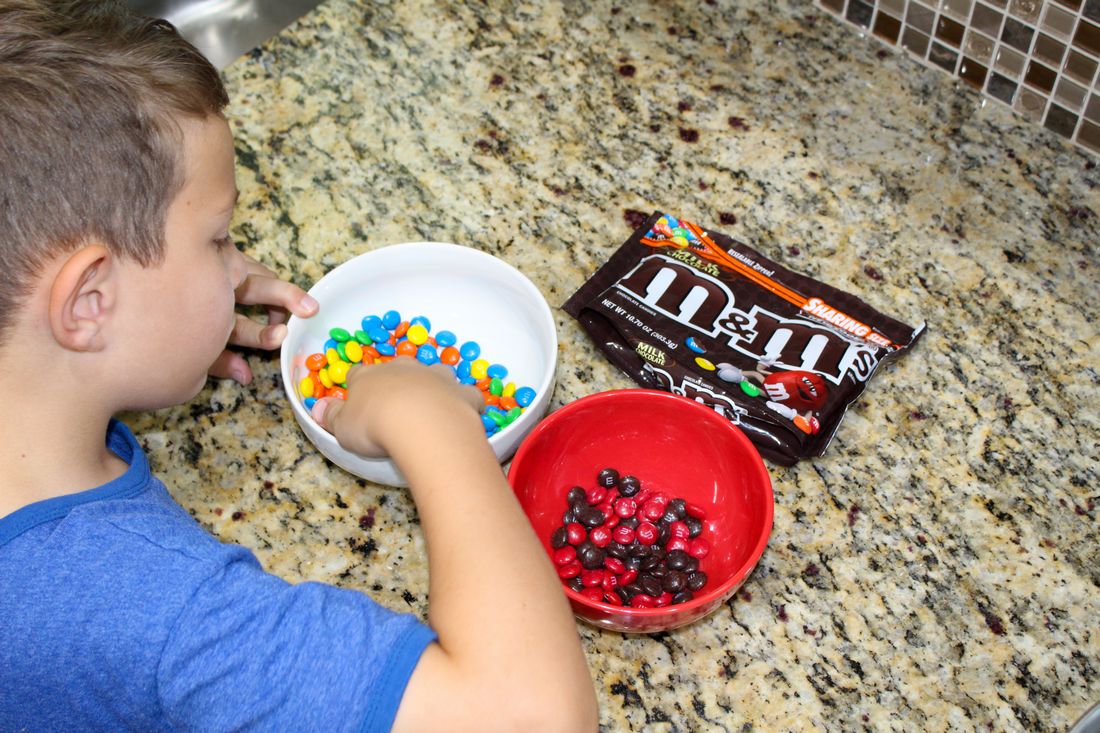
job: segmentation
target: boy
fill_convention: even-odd
[[[319,402],[314,414],[350,450],[393,457],[409,478],[429,549],[431,627],[381,608],[358,592],[308,582],[293,586],[263,572],[250,552],[209,537],[151,476],[138,442],[112,415],[123,410],[154,409],[188,400],[202,388],[208,373],[249,381],[248,364],[225,343],[275,349],[286,334],[278,308],[309,317],[318,304],[237,251],[227,235],[236,194],[231,134],[221,111],[228,100],[215,70],[166,23],[137,18],[108,3],[0,0],[0,388],[4,397],[0,431],[0,730],[525,730],[589,731],[597,727],[594,694],[571,616],[553,571],[484,441],[472,396],[447,373],[402,360],[352,372],[347,403]],[[493,596],[493,611],[486,614],[472,577],[507,578],[507,591]],[[268,305],[274,314],[266,327],[235,315],[235,302]],[[495,532],[479,533],[465,519],[472,513]],[[428,445],[433,461],[416,460]]]

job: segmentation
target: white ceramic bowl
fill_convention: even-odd
[[[547,302],[531,281],[512,266],[479,250],[452,244],[424,242],[391,245],[359,255],[333,269],[312,287],[310,294],[320,302],[320,313],[308,319],[290,317],[287,336],[280,351],[283,385],[297,421],[311,442],[334,464],[368,481],[394,486],[408,485],[391,460],[365,458],[342,449],[333,436],[314,423],[298,396],[296,385],[309,372],[304,362],[309,355],[321,350],[331,328],[338,326],[354,331],[364,316],[396,309],[406,320],[420,314],[430,319],[433,334],[445,329],[455,333],[460,343],[472,340],[482,345],[482,358],[508,367],[508,381],[537,390],[535,399],[515,422],[489,438],[490,445],[501,462],[509,460],[520,442],[545,414],[553,390],[557,355],[557,338],[554,320]]]

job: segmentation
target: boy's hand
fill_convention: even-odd
[[[237,313],[235,326],[229,338],[229,345],[250,348],[270,350],[280,347],[287,333],[285,324],[289,312],[304,319],[317,313],[320,305],[303,290],[294,284],[281,280],[273,271],[246,255],[241,255],[247,262],[247,276],[244,281],[235,291],[237,303],[243,305],[267,305],[267,325]],[[226,349],[215,361],[207,372],[214,378],[231,378],[243,385],[249,384],[252,379],[252,372],[245,358],[236,352]]]
[[[395,443],[416,445],[426,425],[448,430],[472,430],[481,428],[477,413],[484,401],[474,387],[458,385],[451,370],[440,364],[429,367],[407,358],[399,358],[389,363],[369,366],[357,365],[347,375],[347,401],[326,397],[315,404],[311,414],[320,425],[333,434],[345,449],[366,457],[382,457],[390,454]]]

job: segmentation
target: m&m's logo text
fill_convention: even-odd
[[[818,372],[835,385],[848,375],[865,382],[874,373],[884,347],[871,329],[826,306],[819,299],[809,299],[818,311],[810,314],[824,322],[798,317],[784,317],[754,304],[745,311],[736,308],[736,295],[729,285],[736,284],[739,290],[754,289],[743,294],[748,301],[756,300],[757,285],[737,280],[722,281],[670,257],[656,253],[644,259],[614,286],[676,322],[705,335],[726,340],[730,347],[750,358],[779,368]],[[856,331],[861,325],[866,331],[866,336]]]

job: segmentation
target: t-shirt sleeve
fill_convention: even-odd
[[[293,585],[264,572],[250,556],[230,561],[202,583],[180,613],[162,651],[157,673],[159,699],[167,721],[184,730],[276,730],[389,731],[409,678],[426,646],[434,639],[434,633],[413,616],[389,611],[359,592],[316,583]]]

